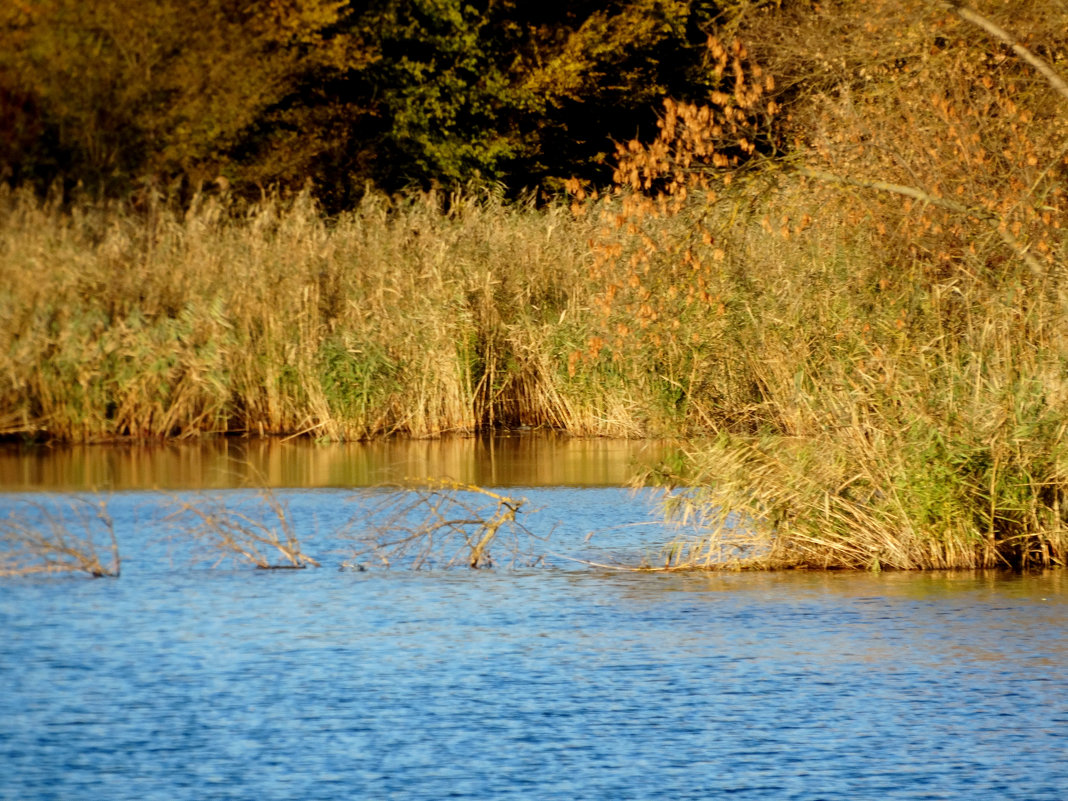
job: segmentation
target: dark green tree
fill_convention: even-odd
[[[270,186],[297,188],[311,182],[329,209],[350,206],[370,182],[389,191],[434,184],[503,183],[514,191],[535,187],[557,189],[570,176],[607,183],[614,142],[654,134],[655,115],[663,96],[698,100],[712,88],[704,43],[723,5],[693,0],[272,0],[251,4],[237,0],[209,0],[193,5],[174,0],[20,0],[0,5],[0,179],[46,185],[59,177],[110,194],[125,194],[143,185],[197,187],[221,177],[237,191],[257,193]]]
[[[110,194],[126,192],[143,179],[165,184],[179,178],[195,184],[226,173],[230,165],[229,154],[264,115],[291,92],[302,75],[336,62],[345,53],[323,35],[339,18],[344,0],[278,0],[252,5],[236,0],[207,0],[194,4],[173,0],[23,0],[0,5],[0,118],[11,128],[0,151],[0,174],[14,180],[46,183],[61,177]]]
[[[676,0],[613,0],[609,2],[531,2],[527,0],[414,0],[389,0],[351,9],[350,23],[361,38],[373,39],[380,58],[366,69],[349,73],[335,88],[336,96],[373,111],[353,125],[353,149],[376,182],[392,190],[408,184],[461,183],[475,179],[505,183],[513,189],[538,186],[557,188],[564,177],[576,174],[592,180],[608,181],[611,170],[605,163],[616,140],[629,139],[644,129],[652,131],[660,99],[667,94],[683,97],[706,94],[710,85],[703,44],[720,8],[714,4]]]

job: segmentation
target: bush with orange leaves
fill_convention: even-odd
[[[617,192],[594,250],[602,340],[643,355],[657,379],[678,387],[686,417],[721,433],[713,447],[692,448],[688,467],[659,477],[703,486],[679,501],[683,516],[710,523],[697,540],[672,552],[681,567],[734,565],[894,568],[1063,565],[1068,561],[1068,285],[1068,87],[1068,8],[1052,0],[1036,2],[1010,19],[992,2],[974,10],[932,0],[838,1],[753,13],[740,36],[751,45],[727,47],[729,87],[698,106],[668,102],[657,140],[620,148]],[[611,330],[630,319],[632,341],[611,341]]]
[[[568,374],[615,375],[633,389],[646,408],[642,433],[705,433],[727,427],[753,428],[752,383],[741,378],[734,314],[742,310],[737,301],[737,264],[728,258],[723,210],[751,200],[738,192],[720,197],[716,190],[729,187],[740,173],[779,151],[778,103],[774,97],[775,83],[736,37],[728,43],[714,35],[706,42],[706,61],[714,86],[705,104],[665,99],[657,138],[648,144],[635,140],[617,145],[614,191],[604,198],[573,180],[566,185],[574,200],[572,208],[577,216],[596,215],[597,232],[592,241],[590,332],[585,346],[570,353]]]

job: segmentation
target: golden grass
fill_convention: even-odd
[[[143,209],[80,203],[65,211],[22,192],[0,191],[0,406],[4,431],[67,440],[200,435],[204,433],[303,434],[329,439],[357,439],[394,433],[425,437],[505,425],[549,426],[593,435],[641,432],[634,419],[616,419],[620,404],[595,382],[567,387],[566,354],[584,327],[588,225],[561,208],[536,211],[524,205],[507,206],[494,196],[446,198],[431,194],[394,201],[370,195],[358,209],[335,220],[324,220],[308,197],[267,201],[243,210],[223,199],[200,197],[184,215],[162,207]]]
[[[1001,270],[965,265],[933,275],[922,259],[890,266],[877,229],[888,218],[850,219],[858,198],[836,198],[832,187],[780,186],[765,204],[742,216],[723,198],[702,209],[702,224],[719,229],[711,245],[688,244],[694,261],[714,260],[713,250],[728,241],[720,266],[703,274],[703,289],[721,309],[695,320],[692,311],[677,302],[663,318],[684,321],[683,333],[697,331],[708,365],[697,372],[706,380],[713,375],[719,400],[696,395],[713,440],[685,444],[676,463],[649,471],[645,478],[678,487],[671,497],[670,512],[681,523],[698,525],[664,556],[667,568],[807,567],[869,569],[1043,566],[1068,562],[1068,450],[1064,432],[1068,431],[1068,288],[1064,283],[1068,240],[1060,232],[1054,262],[1037,278],[1025,261],[1006,258],[998,243],[975,258],[997,259]],[[664,355],[678,346],[679,334],[653,320],[642,331]],[[799,220],[823,208],[823,222],[768,230],[767,216]],[[648,276],[663,273],[653,254]]]
[[[790,141],[791,155],[767,163],[740,155],[735,135],[763,115],[782,116],[783,108],[754,104],[750,95],[712,94],[707,106],[668,103],[658,138],[621,147],[619,176],[632,190],[600,232],[597,266],[606,284],[598,346],[629,347],[612,329],[635,331],[685,404],[717,435],[710,446],[686,446],[676,463],[648,474],[669,484],[689,486],[670,501],[679,521],[701,520],[699,531],[666,553],[666,567],[836,567],[873,569],[1064,565],[1068,559],[1064,502],[1068,495],[1068,339],[1068,195],[1064,190],[1068,120],[1057,84],[1035,79],[1032,64],[1006,59],[1001,42],[962,28],[953,8],[881,2],[793,12],[756,18],[750,33],[786,84],[797,88],[771,149]],[[757,87],[764,72],[736,46],[733,62],[738,85]],[[823,64],[829,37],[840,36],[865,43]],[[1049,38],[1042,52],[1058,54],[1065,26],[1038,25]]]
[[[668,566],[807,566],[882,569],[1066,564],[1068,402],[1068,118],[1059,89],[958,15],[937,4],[878,2],[803,9],[752,18],[762,60],[781,73],[773,79],[740,42],[709,41],[711,65],[735,75],[736,92],[713,92],[707,105],[668,102],[658,138],[621,147],[617,190],[602,196],[571,181],[571,208],[505,204],[495,195],[369,197],[353,213],[325,221],[306,196],[243,208],[203,197],[187,212],[77,204],[67,212],[14,191],[0,197],[0,425],[7,431],[70,439],[239,432],[349,439],[396,433],[422,437],[514,425],[548,426],[583,435],[715,437],[708,447],[691,446],[659,479],[698,486],[678,498],[678,509],[705,520],[708,530],[669,553]],[[1054,75],[1063,69],[1064,26],[1040,9],[1029,16]]]

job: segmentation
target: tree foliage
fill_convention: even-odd
[[[615,140],[628,139],[653,126],[662,95],[696,99],[711,88],[704,48],[706,34],[726,5],[688,0],[627,0],[529,3],[518,0],[281,0],[251,4],[230,0],[210,0],[190,6],[177,0],[17,0],[0,8],[0,179],[45,187],[59,178],[110,194],[123,194],[146,184],[159,188],[194,187],[219,178],[239,190],[313,183],[331,205],[348,205],[369,181],[389,190],[415,185],[502,182],[511,187],[556,186],[571,174],[605,181]]]
[[[292,91],[301,75],[345,61],[344,40],[330,40],[328,31],[339,19],[343,4],[337,0],[274,0],[252,6],[233,0],[210,0],[192,5],[172,0],[156,0],[146,3],[129,0],[21,0],[0,9],[0,101],[3,118],[13,120],[14,136],[8,137],[3,170],[13,181],[49,181],[61,176],[108,191],[121,191],[139,180],[169,181],[179,177],[195,182],[216,177],[227,167],[230,153],[259,121]]]

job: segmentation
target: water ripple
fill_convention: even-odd
[[[1068,783],[1068,584],[1063,576],[818,574],[636,575],[567,567],[525,571],[386,572],[206,570],[163,558],[145,526],[145,541],[121,579],[40,578],[0,583],[0,799],[214,799],[710,799],[1064,799]],[[582,549],[585,533],[601,521],[644,515],[640,500],[613,490],[544,490],[541,499],[560,509],[581,500],[562,545]],[[117,521],[146,498],[133,493],[112,503]]]

